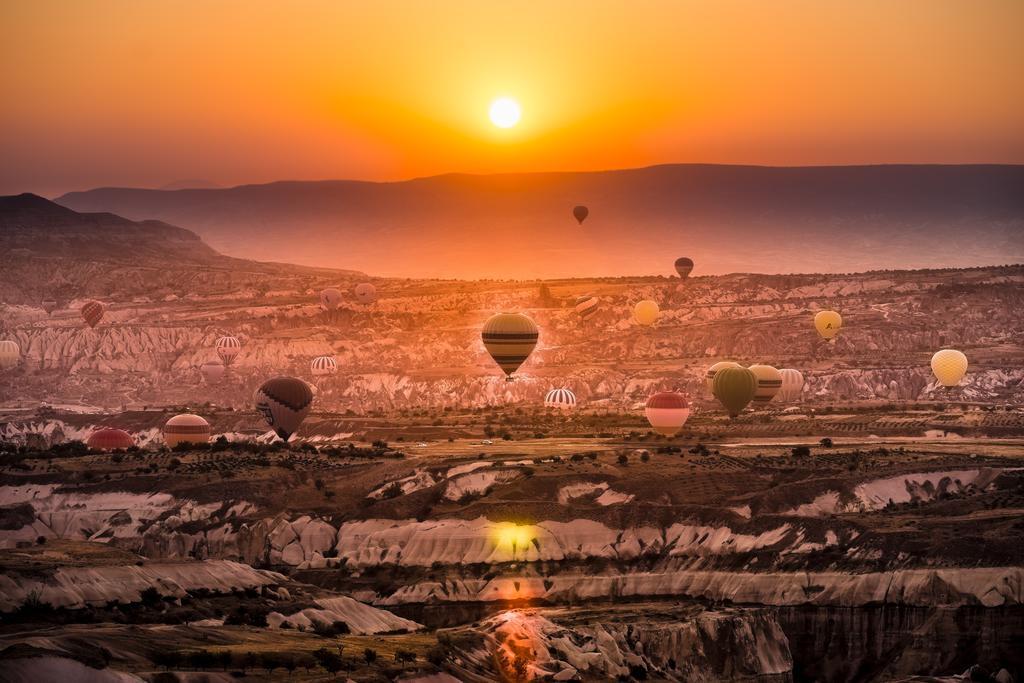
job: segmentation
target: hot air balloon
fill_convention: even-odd
[[[569,410],[575,407],[577,401],[574,393],[567,388],[551,389],[546,395],[544,401],[545,408],[554,408],[564,410]]]
[[[59,308],[59,305],[57,301],[52,299],[46,299],[41,302],[41,306],[44,311],[49,315]]]
[[[98,301],[93,300],[87,302],[81,307],[80,312],[84,320],[91,328],[95,328],[99,323],[103,317],[105,312],[105,305]]]
[[[814,315],[814,325],[820,335],[825,339],[830,341],[834,339],[839,332],[842,326],[842,318],[839,313],[832,311],[820,311]]]
[[[771,366],[762,364],[756,364],[749,367],[757,378],[757,389],[753,398],[754,404],[766,404],[772,400],[782,387],[783,379],[778,369]]]
[[[314,376],[332,375],[336,373],[338,369],[337,363],[333,356],[321,356],[313,359],[311,363],[311,371]]]
[[[375,286],[369,283],[359,283],[354,289],[354,295],[358,303],[365,305],[369,305],[373,303],[377,300],[377,294]]]
[[[219,361],[206,361],[200,367],[200,371],[205,381],[210,384],[214,384],[220,381],[225,372],[225,367],[223,363]]]
[[[277,377],[263,383],[256,393],[256,409],[280,438],[286,441],[294,434],[308,413],[313,401],[313,394],[308,384],[303,380],[292,377]]]
[[[92,432],[87,441],[87,445],[91,450],[102,451],[107,451],[130,448],[135,445],[135,441],[131,434],[123,430],[114,428],[100,428]]]
[[[776,397],[776,401],[787,402],[793,402],[800,399],[804,384],[804,379],[802,373],[797,370],[788,368],[779,370],[782,380],[782,385]]]
[[[674,392],[659,392],[649,397],[646,403],[645,414],[653,429],[659,433],[670,437],[678,433],[687,420],[690,414],[689,404],[681,394]]]
[[[241,349],[241,343],[235,336],[222,336],[216,340],[216,351],[225,366],[229,366],[239,354]]]
[[[574,309],[580,316],[582,320],[588,320],[598,313],[600,306],[600,301],[596,297],[589,295],[584,295],[576,299]]]
[[[0,343],[0,369],[4,370],[15,367],[18,363],[20,359],[20,347],[16,342],[8,340],[2,340]]]
[[[752,401],[757,390],[757,377],[754,372],[746,368],[727,368],[720,369],[715,375],[713,387],[714,395],[726,409],[731,417],[735,417]]]
[[[681,257],[676,260],[674,265],[677,273],[681,278],[685,279],[693,269],[694,263],[689,257]]]
[[[637,303],[634,308],[633,315],[636,322],[642,325],[647,326],[651,325],[657,320],[660,315],[660,307],[654,300],[644,300]]]
[[[482,340],[487,351],[511,381],[512,375],[526,360],[536,346],[539,334],[536,324],[528,317],[519,313],[499,313],[486,320],[482,330]]]
[[[742,366],[738,363],[730,361],[720,361],[710,366],[705,373],[706,384],[708,391],[713,393],[713,385],[715,374],[720,370],[724,368],[741,368]]]
[[[320,293],[320,299],[321,305],[325,310],[330,311],[336,310],[339,306],[342,300],[342,294],[340,290],[333,287],[323,289]]]
[[[209,443],[211,431],[209,423],[201,416],[186,413],[174,416],[167,421],[163,428],[163,436],[166,445],[172,449],[183,443],[188,443],[200,445]]]
[[[946,387],[953,387],[958,385],[965,375],[968,367],[968,360],[965,354],[957,350],[951,349],[944,349],[937,352],[932,356],[931,363],[932,370],[939,383]]]
[[[586,206],[578,205],[573,208],[573,215],[580,226],[589,215],[589,210]]]

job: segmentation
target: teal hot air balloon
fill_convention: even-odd
[[[723,405],[731,417],[736,417],[753,400],[758,388],[758,379],[754,372],[746,368],[739,368],[725,367],[715,373],[713,383],[713,394]]]

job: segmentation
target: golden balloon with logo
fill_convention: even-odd
[[[814,325],[820,336],[828,341],[832,341],[838,334],[842,326],[842,317],[838,312],[827,310],[816,313],[814,317]]]

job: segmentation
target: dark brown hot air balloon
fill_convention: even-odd
[[[256,408],[279,437],[286,441],[294,434],[310,410],[313,400],[313,394],[310,387],[305,381],[292,377],[277,377],[264,383],[256,392]]]
[[[105,306],[100,302],[93,300],[87,302],[81,307],[80,312],[84,320],[91,328],[95,328],[98,323],[102,320],[105,312]]]
[[[537,326],[529,317],[519,313],[499,313],[487,320],[482,331],[482,340],[487,351],[511,381],[511,376],[527,359],[537,344],[539,333]]]
[[[676,260],[674,265],[677,273],[683,279],[687,278],[694,266],[694,262],[689,258],[685,257],[681,257]]]
[[[580,226],[589,215],[589,210],[586,206],[578,205],[573,208],[573,215]]]

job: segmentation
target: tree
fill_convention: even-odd
[[[275,669],[281,666],[281,661],[276,653],[268,652],[260,653],[260,666],[266,670],[268,674],[272,674]]]
[[[333,676],[342,669],[343,665],[342,659],[339,655],[325,648],[321,648],[313,652],[313,657],[316,659],[320,666]]]
[[[370,648],[366,648],[363,653],[364,660],[368,665],[372,665],[376,661],[378,657],[378,653],[374,649]]]
[[[820,445],[825,448],[833,448],[833,441],[830,437],[825,437],[820,440]]]
[[[629,460],[628,456],[624,453],[620,453],[617,458],[617,463],[623,466],[628,465]]]

